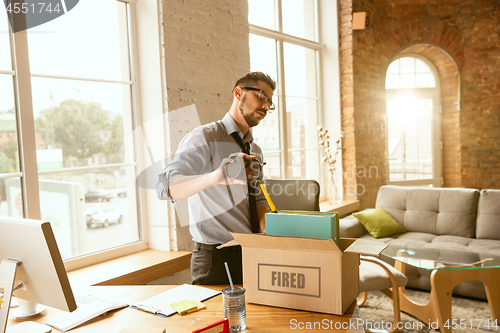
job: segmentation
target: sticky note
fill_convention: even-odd
[[[187,300],[183,300],[169,305],[172,308],[180,314],[188,313],[186,312],[193,309],[196,309],[198,306],[192,302]]]
[[[197,300],[192,300],[194,301],[190,301],[194,304],[197,305],[197,308],[190,310],[187,311],[187,313],[189,313],[201,310],[206,308],[206,305],[201,302]]]

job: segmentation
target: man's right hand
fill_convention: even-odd
[[[226,173],[226,165],[230,163],[235,163],[236,158],[249,159],[256,159],[256,156],[249,155],[241,152],[236,154],[232,154],[227,158],[222,161],[218,169],[211,173],[213,178],[213,185],[225,184],[229,185],[236,184],[244,185],[247,184],[246,173],[243,165],[242,171],[243,179],[239,178],[233,178],[229,177]]]
[[[169,186],[169,195],[173,198],[177,200],[183,199],[191,196],[209,187],[216,185],[230,185],[235,184],[246,185],[247,183],[246,179],[233,179],[227,176],[225,172],[225,166],[229,163],[234,163],[234,158],[228,157],[222,161],[219,167],[214,171],[203,175],[183,176],[179,176],[172,181]],[[240,153],[236,156],[246,159],[255,159],[256,157],[244,153]]]

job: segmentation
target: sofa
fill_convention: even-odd
[[[406,230],[406,232],[375,239],[389,244],[426,248],[463,251],[471,253],[480,253],[478,260],[490,254],[500,256],[500,190],[485,189],[480,191],[475,189],[455,188],[408,187],[396,186],[382,186],[378,191],[375,208],[381,208]],[[350,215],[340,220],[340,236],[344,237],[374,239],[356,217]],[[406,273],[408,280],[407,287],[430,290],[430,271],[407,266]],[[475,281],[468,281],[455,287],[453,294],[477,298],[486,299],[486,295],[482,283]],[[392,265],[394,261],[382,255],[379,257]],[[374,209],[368,209],[361,212],[368,212]]]

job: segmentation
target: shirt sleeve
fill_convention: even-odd
[[[184,176],[199,175],[211,171],[210,163],[211,155],[202,128],[198,127],[184,137],[180,143],[178,148],[170,163],[165,168],[158,176],[159,180],[156,187],[157,196],[162,200],[170,200],[174,203],[177,201],[169,195],[169,186],[172,181],[179,176]]]

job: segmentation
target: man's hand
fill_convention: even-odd
[[[236,154],[232,154],[227,158],[222,161],[218,169],[211,173],[212,177],[213,177],[212,182],[214,185],[221,184],[227,184],[229,185],[234,184],[238,184],[242,185],[247,184],[246,176],[247,176],[254,171],[250,168],[247,167],[245,177],[241,177],[233,178],[229,177],[226,173],[226,165],[230,163],[238,163],[237,160],[238,158],[243,159],[253,160],[257,158],[256,156],[249,155],[242,152]]]
[[[247,184],[247,179],[233,179],[227,176],[225,169],[226,164],[236,162],[231,156],[222,161],[218,169],[210,173],[204,175],[182,176],[177,177],[169,184],[169,193],[171,197],[177,200],[187,198],[209,187],[216,185],[222,185],[229,184],[227,185],[238,184],[243,185]],[[239,153],[233,157],[248,159],[254,159],[257,157],[243,153]]]

